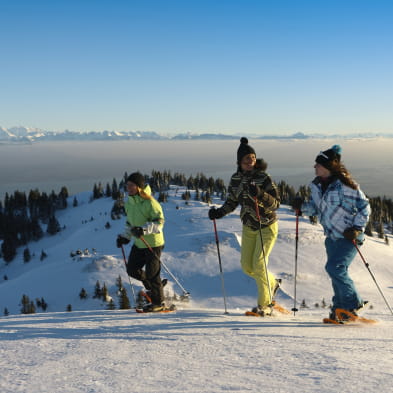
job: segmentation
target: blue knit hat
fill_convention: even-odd
[[[340,145],[334,145],[333,147],[327,150],[323,151],[320,152],[317,156],[315,160],[316,162],[325,167],[325,168],[330,170],[332,167],[333,160],[334,161],[340,162],[342,149]]]

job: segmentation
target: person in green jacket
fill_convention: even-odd
[[[143,310],[155,312],[161,311],[165,308],[162,281],[160,275],[161,269],[160,256],[165,243],[163,234],[164,216],[161,205],[151,195],[151,191],[150,186],[145,184],[144,176],[138,172],[130,174],[127,180],[127,185],[128,199],[125,204],[125,208],[127,219],[124,233],[117,236],[116,244],[119,248],[130,242],[131,238],[135,240],[128,258],[127,271],[129,276],[142,282],[146,290],[150,291],[152,302]],[[142,240],[141,236],[151,248],[152,252]]]
[[[228,195],[226,200],[220,208],[212,207],[209,211],[209,216],[211,220],[220,218],[235,210],[237,206],[241,205],[240,217],[243,225],[242,229],[241,262],[242,270],[256,281],[258,292],[258,304],[252,311],[262,316],[271,315],[273,298],[279,287],[280,281],[275,279],[274,275],[267,269],[269,255],[276,241],[278,233],[278,227],[276,211],[280,204],[279,192],[271,177],[265,172],[267,165],[265,161],[256,158],[255,150],[248,143],[248,139],[243,137],[237,152],[238,171],[232,175],[228,189]]]

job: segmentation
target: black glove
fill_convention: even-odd
[[[121,246],[127,244],[131,241],[130,240],[126,238],[121,235],[118,235],[118,236],[116,240],[116,246],[119,248],[123,247]]]
[[[248,190],[249,194],[254,198],[258,197],[262,195],[264,191],[263,190],[262,191],[260,187],[253,183],[251,183]]]
[[[218,209],[214,207],[212,207],[209,211],[208,215],[210,220],[218,219],[222,218],[225,214],[224,213],[221,209]]]
[[[345,229],[343,233],[344,238],[351,241],[355,240],[359,235],[362,231],[354,227],[350,227],[350,228]]]
[[[132,235],[137,238],[139,238],[144,235],[144,231],[142,227],[133,227],[131,230]]]
[[[299,211],[299,213],[300,213],[303,202],[303,200],[300,196],[296,196],[293,201],[292,203],[292,207],[295,211]]]

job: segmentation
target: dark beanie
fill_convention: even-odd
[[[248,140],[246,137],[242,137],[240,140],[241,143],[237,151],[237,160],[238,164],[240,164],[243,157],[249,154],[256,154],[254,149],[248,144]]]
[[[127,179],[127,181],[129,181],[137,185],[138,187],[143,189],[145,185],[145,181],[144,177],[141,173],[137,172],[130,174]]]
[[[332,164],[335,159],[338,162],[340,162],[342,149],[339,145],[334,145],[333,147],[327,150],[323,151],[320,152],[317,156],[315,160],[317,163],[321,165],[330,170],[332,168]]]

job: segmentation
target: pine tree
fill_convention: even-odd
[[[94,183],[93,194],[93,199],[98,199],[104,196],[104,193],[103,188],[101,183],[99,183],[98,186],[95,184]]]
[[[31,256],[29,248],[25,248],[24,251],[23,255],[24,263],[28,263],[31,259]]]
[[[200,193],[198,189],[196,190],[195,191],[195,195],[194,199],[195,201],[199,201],[200,199]]]
[[[67,203],[67,199],[69,195],[68,192],[67,188],[64,186],[63,186],[58,196],[57,203],[57,207],[60,209],[66,209],[68,205]]]
[[[93,298],[99,298],[97,299],[101,298],[102,294],[102,290],[99,282],[98,279],[95,286],[95,290],[94,293]]]
[[[120,198],[120,195],[121,193],[118,186],[115,178],[114,177],[112,184],[111,195],[113,200],[116,200]]]
[[[47,233],[51,235],[53,235],[59,232],[60,232],[61,228],[59,223],[55,216],[53,214],[49,219],[49,220],[47,228]]]
[[[116,308],[115,304],[113,300],[114,299],[110,299],[110,300],[107,305],[106,309],[109,310],[115,310]]]
[[[39,221],[37,217],[35,217],[31,219],[29,227],[29,231],[31,235],[32,240],[37,241],[42,238],[44,234],[42,229],[39,223]]]
[[[378,236],[380,239],[384,239],[385,235],[384,230],[384,226],[382,220],[381,220],[378,225],[378,231],[377,229],[378,235]]]
[[[190,200],[191,196],[190,192],[191,191],[187,190],[182,194],[182,199],[186,201]]]
[[[116,281],[116,286],[117,286],[119,293],[122,290],[123,286],[121,276],[119,275]]]
[[[31,301],[27,295],[23,295],[22,297],[21,304],[22,305],[21,312],[23,314],[31,314],[35,313],[36,310],[35,309],[34,303]]]
[[[79,294],[80,299],[87,299],[88,295],[85,289],[83,288],[82,288]]]
[[[112,191],[110,186],[108,182],[106,185],[105,193],[105,197],[109,198],[110,197],[112,196]]]
[[[1,251],[3,256],[4,261],[8,264],[10,262],[15,258],[16,254],[16,239],[15,239],[10,235],[12,234],[7,234],[7,235],[4,239],[1,247]]]
[[[40,303],[41,303],[41,307],[43,311],[47,311],[46,310],[48,306],[48,305],[42,296]]]
[[[302,308],[308,308],[308,305],[307,307],[306,303],[304,298],[300,306]]]
[[[365,230],[365,234],[368,236],[373,237],[373,233],[372,233],[374,229],[372,224],[371,219],[367,224]]]
[[[101,290],[101,296],[102,300],[107,301],[108,297],[109,297],[108,290],[106,284],[105,282]]]
[[[129,309],[131,308],[129,299],[127,295],[126,289],[124,287],[120,290],[119,303],[119,309]]]

